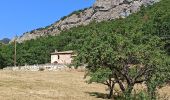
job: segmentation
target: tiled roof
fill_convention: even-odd
[[[57,52],[51,53],[51,55],[60,54],[72,54],[74,52],[70,50],[71,51],[67,51]]]

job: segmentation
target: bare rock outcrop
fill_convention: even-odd
[[[88,25],[90,22],[95,21],[100,22],[102,21],[115,19],[120,18],[124,18],[135,12],[139,11],[141,6],[144,5],[144,6],[151,5],[157,2],[159,2],[159,0],[96,0],[95,4],[90,8],[89,8],[77,13],[73,13],[65,18],[60,20],[57,22],[47,27],[34,30],[33,31],[24,33],[22,36],[17,38],[17,42],[21,43],[22,42],[28,40],[35,39],[42,36],[52,35],[53,36],[60,34],[61,31],[65,30],[81,25]]]

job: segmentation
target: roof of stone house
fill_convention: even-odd
[[[73,55],[72,56],[72,57],[76,57],[78,55],[75,54]]]
[[[74,52],[71,50],[69,51],[62,51],[60,52],[56,51],[53,53],[51,53],[51,55],[62,54],[72,54]]]

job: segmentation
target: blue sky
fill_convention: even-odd
[[[34,29],[46,26],[51,24],[58,20],[62,17],[65,16],[74,11],[77,10],[92,6],[95,1],[96,0],[0,0],[0,39],[5,38],[11,38],[15,36],[15,35],[20,36],[25,32],[30,31]]]

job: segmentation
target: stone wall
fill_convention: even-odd
[[[54,64],[48,63],[50,64],[45,64],[35,65],[31,65],[19,66],[15,67],[11,66],[5,68],[2,70],[11,71],[79,71],[84,72],[86,70],[86,66],[88,65],[79,66],[76,70],[74,66],[68,67],[67,65],[61,64]]]
[[[42,64],[40,65],[27,65],[23,66],[11,67],[7,67],[2,70],[4,70],[19,71],[53,71],[66,70],[68,67],[66,65],[62,64]]]

